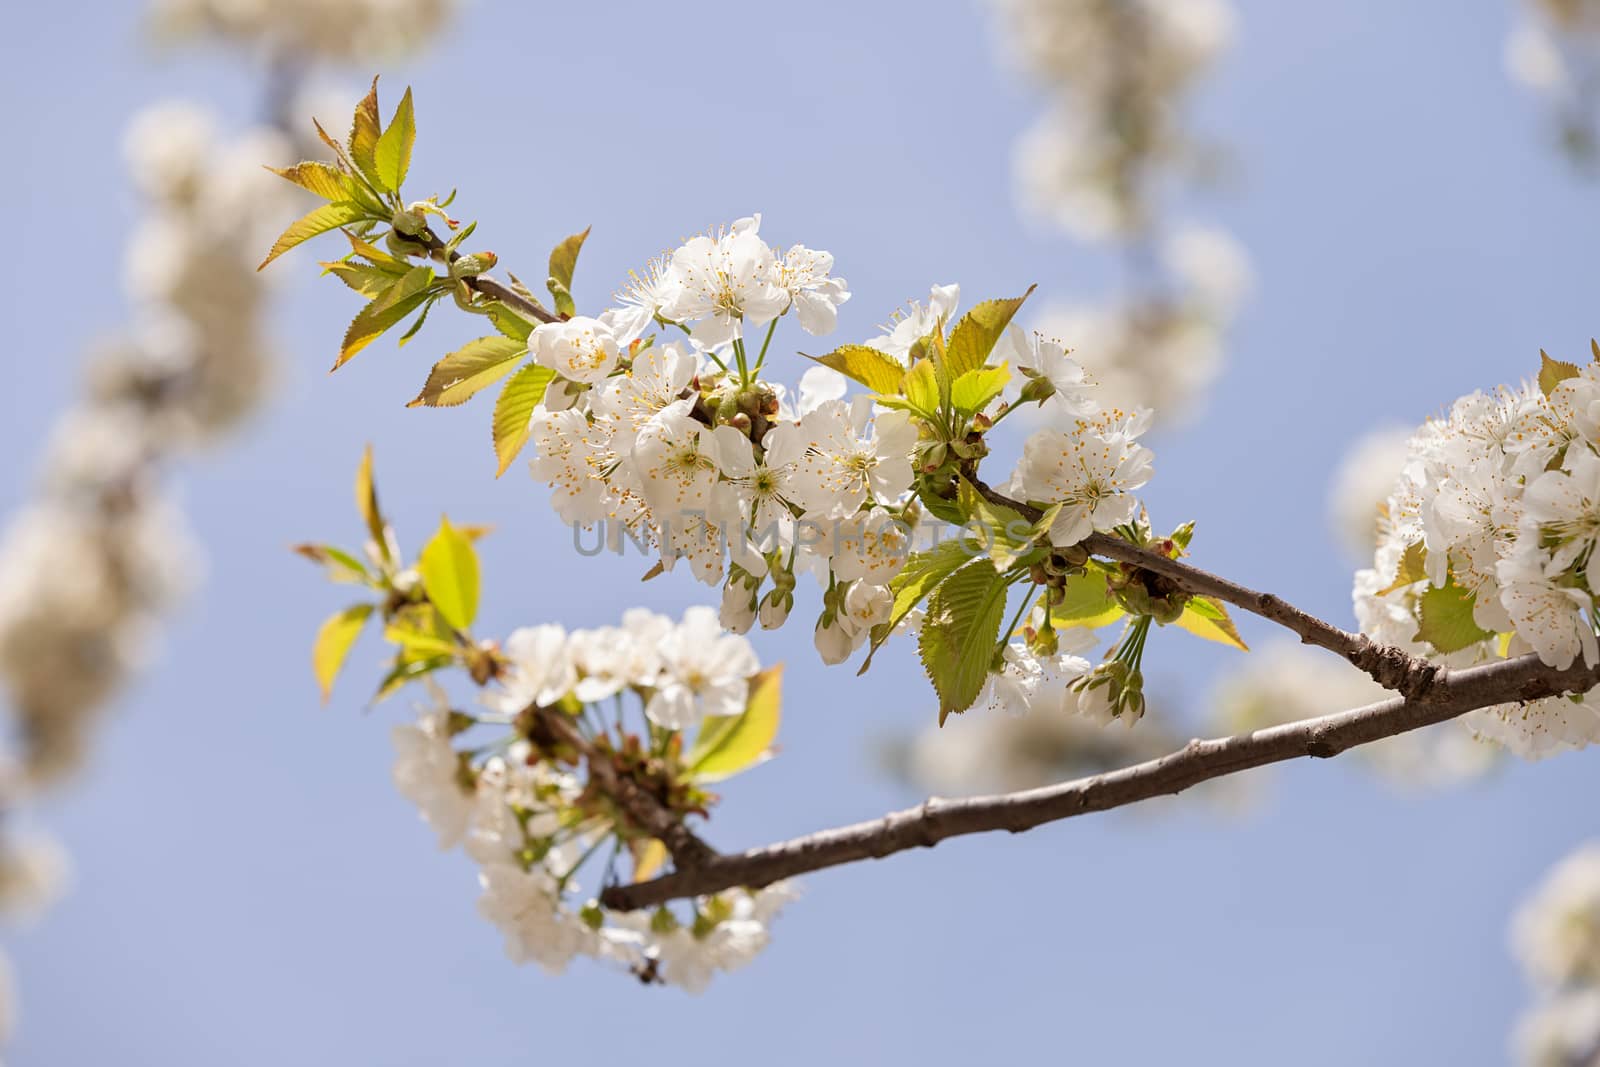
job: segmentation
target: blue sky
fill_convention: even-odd
[[[320,708],[306,662],[311,632],[338,599],[286,545],[310,537],[356,537],[348,483],[363,442],[375,442],[384,497],[413,547],[444,509],[461,521],[491,521],[484,632],[552,619],[594,626],[636,602],[674,613],[707,595],[682,575],[640,586],[635,568],[576,558],[538,489],[513,475],[493,482],[484,410],[405,411],[433,356],[476,327],[447,317],[403,353],[382,341],[333,378],[324,373],[353,304],[300,260],[285,279],[276,329],[288,358],[270,409],[231,447],[184,470],[179,487],[208,550],[207,582],[170,631],[158,665],[122,700],[86,776],[42,812],[75,854],[76,888],[40,926],[11,938],[25,1006],[16,1064],[493,1064],[645,1054],[673,1063],[906,1062],[1496,1063],[1526,994],[1504,947],[1507,913],[1547,866],[1594,831],[1589,754],[1508,769],[1472,789],[1406,795],[1343,763],[1293,766],[1271,776],[1261,809],[1231,820],[1180,799],[1151,817],[1122,812],[813,876],[764,957],[696,1000],[582,965],[560,980],[506,962],[493,929],[476,917],[471,865],[444,854],[389,784],[388,726],[404,708],[360,709],[379,649],[363,644],[331,708]],[[1349,571],[1325,528],[1324,489],[1344,446],[1365,428],[1420,419],[1464,392],[1529,374],[1539,349],[1580,354],[1592,333],[1596,193],[1551,152],[1537,105],[1505,80],[1500,57],[1512,5],[1364,0],[1318,5],[1239,2],[1241,35],[1200,100],[1195,119],[1238,153],[1238,181],[1193,211],[1234,231],[1251,251],[1259,279],[1207,413],[1157,442],[1157,476],[1145,493],[1159,526],[1198,519],[1198,562],[1347,621]],[[387,85],[417,87],[419,188],[461,186],[460,210],[514,271],[591,222],[577,293],[598,300],[630,266],[708,224],[761,210],[770,239],[831,249],[854,291],[839,334],[856,339],[932,283],[959,279],[969,300],[1023,291],[1071,301],[1106,289],[1114,275],[1108,255],[1025,229],[1010,204],[1010,147],[1038,102],[998,66],[984,8],[972,3],[515,5],[478,0],[422,61],[385,69]],[[3,40],[0,185],[14,252],[0,269],[12,380],[1,425],[0,509],[23,502],[51,419],[70,397],[84,344],[126,319],[119,249],[138,208],[120,170],[121,125],[146,101],[201,96],[241,122],[253,109],[256,73],[230,57],[151,53],[131,3],[19,5]],[[756,639],[763,661],[789,661],[782,757],[732,786],[708,836],[733,848],[870,816],[917,799],[878,776],[866,742],[934,714],[910,650],[882,657],[865,680],[820,667],[802,625]],[[1180,699],[1198,700],[1230,652],[1173,637],[1151,645],[1149,673]]]

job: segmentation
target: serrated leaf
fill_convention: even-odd
[[[354,202],[340,202],[322,205],[293,223],[281,234],[257,269],[261,270],[282,254],[313,237],[359,220],[367,216],[367,210]]]
[[[471,540],[450,524],[447,518],[442,518],[438,530],[422,551],[419,558],[419,569],[428,598],[447,622],[457,630],[466,631],[475,619],[479,596],[479,563]]]
[[[493,415],[493,440],[498,462],[497,477],[504,474],[527,441],[530,431],[530,422],[534,409],[542,399],[549,384],[555,376],[554,371],[531,362],[510,378],[497,398]]]
[[[1385,588],[1378,592],[1377,596],[1385,596],[1397,590],[1410,585],[1427,577],[1427,550],[1421,540],[1408,544],[1398,564],[1396,579]]]
[[[288,168],[267,167],[267,169],[305,190],[332,202],[351,200],[355,199],[356,184],[346,175],[330,164],[317,161],[305,161]]]
[[[592,227],[564,239],[553,249],[549,258],[549,288],[559,314],[570,317],[577,312],[571,291],[577,260],[582,247]]]
[[[395,275],[379,267],[353,262],[335,261],[322,264],[326,273],[335,276],[352,290],[366,297],[370,300],[386,292],[396,279]]]
[[[368,93],[358,104],[354,114],[349,139],[350,156],[354,164],[371,183],[381,192],[392,192],[392,188],[384,183],[376,169],[376,153],[381,134],[381,120],[377,95],[378,78],[374,77]]]
[[[1544,395],[1549,396],[1561,381],[1579,376],[1581,372],[1577,366],[1570,362],[1552,359],[1541,349],[1541,366],[1538,376],[1538,383]]]
[[[1118,603],[1108,587],[1105,573],[1091,566],[1085,573],[1068,577],[1065,583],[1063,601],[1051,608],[1052,623],[1059,627],[1099,628],[1121,619],[1127,613]]]
[[[435,293],[431,293],[421,306],[421,310],[417,317],[398,339],[397,344],[402,348],[418,335],[425,324],[431,310],[440,297]]]
[[[1186,605],[1183,614],[1173,623],[1180,628],[1204,639],[1231,646],[1243,651],[1249,651],[1248,647],[1239,634],[1224,605],[1212,598],[1192,597]]]
[[[426,406],[443,407],[459,405],[478,392],[509,374],[518,360],[528,352],[526,344],[496,335],[491,335],[474,340],[440,360],[432,369],[420,393],[408,406]]]
[[[433,270],[425,265],[412,268],[384,293],[369,303],[353,320],[344,337],[340,354],[334,366],[335,371],[383,334],[420,307],[430,296],[429,288],[434,282]]]
[[[535,326],[504,304],[497,302],[487,305],[487,316],[495,328],[504,336],[526,344]]]
[[[397,192],[401,189],[409,169],[416,133],[411,89],[408,86],[390,123],[377,140],[374,150],[374,168],[384,187]]]
[[[1417,598],[1417,612],[1419,627],[1414,640],[1425,641],[1441,654],[1456,652],[1490,638],[1494,634],[1479,627],[1473,617],[1476,596],[1456,585],[1453,580],[1442,587],[1429,587]]]
[[[954,408],[965,415],[971,416],[982,410],[1001,393],[1012,376],[1005,363],[995,367],[981,367],[960,374],[953,382],[951,388],[951,401]]]
[[[352,254],[367,260],[376,267],[397,278],[402,276],[414,268],[407,260],[392,255],[372,245],[350,231],[343,231],[352,248]]]
[[[692,778],[698,782],[714,782],[726,779],[770,757],[772,743],[778,732],[781,716],[781,680],[783,668],[781,664],[760,672],[750,679],[745,711],[738,716],[711,716],[703,721],[694,744],[684,759]]]
[[[314,644],[312,656],[313,669],[321,691],[324,704],[330,698],[332,686],[352,647],[373,610],[372,604],[358,604],[337,613],[327,619],[319,629]]]
[[[962,712],[971,706],[983,687],[999,635],[1009,582],[996,572],[986,558],[967,564],[939,583],[928,598],[927,614],[919,634],[919,651],[926,672],[940,698],[939,722],[941,726],[949,714]]]
[[[958,538],[944,541],[930,550],[911,554],[902,569],[889,583],[895,598],[888,621],[873,628],[869,652],[857,674],[865,674],[876,652],[911,611],[927,597],[938,584],[962,566],[972,561],[978,555],[973,546]]]
[[[1017,298],[985,301],[968,311],[957,323],[948,340],[946,358],[952,377],[957,378],[983,365],[1014,316],[1037,286],[1030,286],[1027,292]]]
[[[844,375],[878,394],[893,395],[900,391],[900,382],[907,368],[888,354],[864,345],[845,345],[821,357],[807,357]]]
[[[372,447],[369,443],[365,448],[361,462],[358,467],[354,490],[357,507],[369,534],[383,558],[388,559],[387,523],[381,511],[375,485]]]

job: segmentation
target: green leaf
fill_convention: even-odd
[[[398,610],[385,628],[384,639],[401,647],[403,659],[414,660],[443,655],[454,657],[460,652],[460,645],[449,623],[432,603],[406,605]]]
[[[1002,364],[995,367],[982,367],[962,373],[953,381],[951,389],[951,401],[955,409],[968,416],[983,410],[994,398],[1000,394],[1011,377],[1008,367]]]
[[[995,345],[1018,310],[1037,286],[1031,286],[1023,296],[1016,298],[983,302],[966,313],[956,325],[949,338],[946,357],[952,377],[957,378],[984,365]]]
[[[759,673],[751,678],[745,711],[738,716],[712,716],[703,721],[693,746],[684,758],[691,777],[698,782],[714,782],[728,778],[770,757],[772,743],[777,734],[780,721],[782,664]]]
[[[1079,627],[1093,629],[1107,625],[1123,617],[1126,613],[1113,596],[1107,584],[1105,573],[1092,566],[1085,573],[1071,576],[1065,581],[1063,601],[1051,608],[1052,622],[1059,627]]]
[[[372,265],[397,278],[404,275],[413,268],[409,261],[392,255],[372,245],[350,231],[343,231],[352,248],[352,255],[358,256],[369,261]]]
[[[334,261],[322,264],[326,273],[335,276],[352,290],[370,299],[376,298],[388,290],[395,283],[396,275],[379,267],[356,262]]]
[[[369,533],[382,557],[388,559],[387,523],[379,505],[374,479],[372,446],[368,444],[364,451],[355,482],[355,497],[357,506]]]
[[[511,372],[520,358],[528,352],[525,344],[495,334],[477,339],[443,358],[432,369],[420,393],[408,406],[424,406],[443,407],[458,405]]]
[[[576,313],[576,305],[570,293],[579,253],[592,227],[564,239],[553,249],[549,259],[549,276],[547,284],[559,314],[570,317]]]
[[[939,722],[941,726],[950,713],[959,713],[970,707],[983,687],[997,643],[1010,583],[994,570],[986,558],[965,565],[940,583],[928,598],[927,615],[920,630],[919,649],[924,667],[940,700]]]
[[[914,410],[929,419],[937,418],[940,407],[940,393],[936,370],[931,359],[923,359],[918,361],[904,377],[902,383],[906,403]]]
[[[492,423],[494,448],[499,461],[496,477],[504,474],[523,447],[530,435],[530,422],[534,409],[542,399],[548,386],[555,376],[553,370],[530,362],[509,379],[496,400]]]
[[[381,134],[381,120],[377,95],[378,78],[374,77],[369,91],[356,107],[349,137],[349,149],[353,163],[380,192],[392,192],[392,188],[384,183],[376,168],[376,153]]]
[[[334,202],[355,200],[357,186],[348,176],[330,164],[316,161],[305,161],[288,168],[267,167],[267,169],[296,185],[328,201]]]
[[[451,665],[456,661],[453,656],[438,655],[421,659],[410,659],[403,657],[398,657],[395,664],[382,681],[372,700],[375,705],[385,699],[408,683],[440,669]]]
[[[1580,369],[1573,363],[1552,359],[1541,349],[1541,367],[1538,377],[1538,383],[1544,395],[1549,396],[1560,382],[1580,375]]]
[[[420,554],[419,569],[429,599],[446,621],[458,630],[465,631],[470,627],[476,616],[479,596],[479,564],[471,540],[450,524],[447,518],[442,518],[439,529]]]
[[[493,325],[502,335],[525,344],[531,335],[534,325],[504,304],[497,302],[487,305],[487,315]]]
[[[895,598],[889,618],[886,622],[874,627],[871,636],[872,642],[869,653],[857,674],[864,674],[869,667],[876,652],[908,614],[929,595],[934,588],[962,566],[973,561],[977,554],[975,547],[959,538],[941,542],[930,550],[911,554],[902,569],[889,583]]]
[[[353,645],[373,610],[372,604],[357,604],[333,615],[325,621],[318,631],[312,653],[313,668],[325,704],[331,695],[331,688]]]
[[[1239,634],[1224,605],[1212,598],[1192,597],[1175,623],[1179,628],[1204,639],[1231,646],[1243,651],[1250,650]]]
[[[1016,561],[1048,527],[1048,521],[1043,524],[1030,522],[1014,509],[989,502],[968,480],[962,479],[958,487],[958,499],[962,509],[970,517],[969,524],[976,523],[983,527],[988,556],[997,571],[1009,569]],[[1046,517],[1051,521],[1061,505],[1056,504]]]
[[[332,545],[312,544],[297,544],[291,550],[313,562],[327,568],[327,576],[330,581],[343,584],[371,584],[371,575],[364,563],[353,555]]]
[[[1427,577],[1427,551],[1422,541],[1419,540],[1408,545],[1399,562],[1395,580],[1376,595],[1385,596],[1397,590],[1410,585]]]
[[[338,369],[385,332],[403,320],[430,298],[434,277],[432,269],[426,266],[416,266],[398,279],[390,289],[369,303],[353,320],[344,337],[340,354],[333,369]]]
[[[411,90],[408,86],[387,129],[383,131],[374,148],[374,168],[382,184],[388,189],[399,192],[408,172],[416,134]]]
[[[1479,627],[1473,617],[1475,595],[1454,584],[1453,579],[1442,587],[1428,587],[1416,601],[1419,628],[1413,640],[1425,641],[1441,654],[1447,654],[1467,648],[1491,637],[1492,633]]]
[[[865,345],[845,345],[821,357],[807,357],[844,375],[878,394],[893,395],[899,392],[901,380],[907,368],[887,354]]]
[[[425,323],[431,310],[439,298],[438,293],[431,293],[422,305],[421,310],[417,317],[398,339],[398,346],[402,348],[418,335]]]
[[[313,237],[367,217],[366,209],[351,201],[322,205],[289,226],[279,237],[257,270],[263,269],[280,255]]]

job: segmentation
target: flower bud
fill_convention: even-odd
[[[851,635],[847,632],[837,616],[825,614],[819,620],[814,635],[814,644],[824,663],[831,666],[838,664],[849,658],[854,647]]]
[[[414,237],[421,235],[426,227],[426,217],[424,212],[417,209],[414,205],[405,209],[397,210],[392,217],[391,224],[395,231],[405,236]]]
[[[756,590],[740,581],[729,581],[725,587],[720,610],[720,620],[723,627],[733,633],[744,634],[752,628],[756,618]]]
[[[493,268],[497,262],[497,256],[492,252],[481,252],[459,256],[451,262],[449,270],[451,278],[458,280],[483,273]]]
[[[774,588],[761,601],[758,613],[760,623],[763,629],[772,630],[781,627],[786,620],[793,606],[793,594]]]

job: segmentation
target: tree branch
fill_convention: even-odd
[[[1137,546],[1111,534],[1093,533],[1082,544],[1092,554],[1122,562],[1166,577],[1191,594],[1219,599],[1297,633],[1303,643],[1319,646],[1337,654],[1387,688],[1410,698],[1422,698],[1438,677],[1439,667],[1398,648],[1373,641],[1361,634],[1344,631],[1294,606],[1275,595],[1258,592],[1211,573]],[[1042,511],[1023,502],[1013,500],[976,479],[972,485],[990,502],[1014,510],[1032,522],[1042,517]]]
[[[467,276],[461,280],[472,290],[497,301],[541,323],[550,323],[560,321],[560,317],[547,309],[486,274]],[[416,239],[426,246],[432,256],[449,266],[462,257],[456,249],[447,249],[446,243],[426,225]]]
[[[921,805],[876,819],[736,854],[721,855],[692,870],[679,870],[646,882],[607,888],[600,898],[605,907],[621,910],[644,908],[678,898],[713,893],[739,886],[759,887],[786,877],[938,843],[950,837],[996,830],[1022,832],[1047,823],[1180,792],[1200,783],[1268,764],[1304,757],[1328,758],[1354,747],[1445,721],[1482,707],[1586,690],[1600,680],[1600,672],[1577,665],[1559,672],[1530,655],[1460,670],[1440,670],[1426,692],[1415,698],[1397,698],[1357,709],[1219,739],[1193,741],[1175,753],[1119,770],[1018,793],[954,800],[929,799]]]

